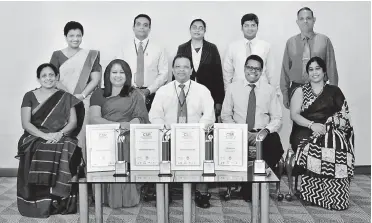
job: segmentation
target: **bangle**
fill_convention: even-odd
[[[62,133],[62,136],[66,136],[64,132],[62,131],[59,132]]]
[[[86,97],[82,92],[81,94],[83,97],[84,100]]]
[[[314,121],[311,121],[307,126],[310,130],[311,128],[311,127],[314,123]]]

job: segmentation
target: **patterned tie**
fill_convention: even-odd
[[[186,98],[184,90],[185,85],[184,84],[180,84],[179,87],[181,88],[180,93],[180,95],[178,99],[179,100],[178,107],[177,123],[187,123],[187,109]]]
[[[142,87],[144,84],[144,54],[142,42],[141,41],[138,48],[137,59],[137,65],[136,80],[135,80],[137,87]]]
[[[250,131],[254,128],[255,122],[256,103],[256,97],[254,89],[257,86],[254,84],[249,84],[250,88],[251,86],[251,91],[250,91],[248,104],[247,115],[246,122],[248,125],[248,131]]]
[[[306,82],[308,82],[308,75],[306,71],[306,66],[311,57],[310,50],[309,39],[310,38],[306,37],[306,41],[304,45],[303,58],[302,57],[303,62],[302,79]]]
[[[251,55],[251,42],[249,41],[246,45],[246,58]]]

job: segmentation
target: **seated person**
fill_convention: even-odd
[[[104,89],[96,89],[91,97],[90,106],[90,124],[105,124],[120,123],[121,128],[129,130],[131,123],[149,123],[148,118],[148,114],[143,97],[139,90],[132,87],[132,73],[128,64],[124,61],[119,59],[115,59],[108,64],[104,73]],[[104,184],[102,187],[103,199],[103,203],[108,205],[112,208],[129,207],[136,206],[140,200],[140,184]],[[126,132],[125,143],[124,160],[130,163],[130,157],[129,150],[130,142],[129,131]]]
[[[294,121],[290,138],[290,142],[293,149],[296,153],[296,162],[294,172],[301,175],[300,198],[307,202],[332,210],[343,210],[349,207],[350,183],[354,173],[354,132],[351,124],[349,111],[347,102],[342,92],[339,87],[326,84],[326,63],[319,57],[312,57],[306,65],[306,71],[309,76],[309,83],[299,86],[294,92],[290,104],[291,119]]]
[[[159,88],[155,96],[149,115],[150,122],[154,124],[165,124],[170,128],[171,123],[198,123],[213,124],[215,120],[214,103],[210,91],[205,86],[194,81],[190,80],[193,68],[191,60],[188,56],[182,55],[177,55],[174,59],[172,64],[175,80]],[[197,184],[197,189],[195,201],[198,207],[206,208],[210,207],[210,195],[206,184]]]
[[[260,79],[264,65],[262,59],[256,55],[251,55],[246,58],[244,70],[245,74],[245,80],[234,82],[229,85],[227,89],[225,98],[222,106],[221,117],[223,123],[227,123],[248,124],[248,146],[255,146],[256,141],[255,140],[256,136],[259,131],[267,131],[268,135],[263,142],[262,154],[263,160],[265,160],[269,167],[273,169],[277,163],[278,163],[284,152],[279,135],[277,132],[281,125],[282,113],[281,106],[275,88]],[[241,193],[244,200],[251,200],[251,183],[247,183],[242,186]]]
[[[17,179],[17,203],[19,212],[22,216],[40,218],[46,218],[53,214],[73,214],[77,212],[77,184],[71,184],[67,183],[77,174],[77,170],[82,158],[82,153],[81,148],[77,146],[78,142],[76,137],[80,132],[84,117],[85,112],[83,103],[71,94],[56,88],[57,81],[59,77],[58,69],[53,65],[47,63],[40,65],[37,69],[37,78],[41,87],[25,93],[21,107],[21,115],[22,127],[25,130],[18,143],[18,152],[16,158],[20,160],[19,165]]]

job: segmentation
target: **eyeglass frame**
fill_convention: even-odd
[[[262,68],[258,67],[254,67],[245,65],[244,67],[246,67],[244,68],[250,70],[248,71],[261,72],[262,70]]]
[[[205,31],[205,28],[202,26],[197,27],[196,25],[192,25],[191,28],[191,30],[196,31]]]

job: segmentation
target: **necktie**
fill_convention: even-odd
[[[137,56],[137,65],[136,80],[135,80],[137,87],[142,87],[144,84],[144,54],[142,42],[139,43],[139,44]]]
[[[246,45],[246,57],[250,56],[251,54],[251,42],[249,41]]]
[[[254,128],[255,122],[256,103],[256,97],[254,89],[257,86],[253,84],[249,84],[249,85],[251,88],[251,90],[249,96],[248,104],[247,115],[246,122],[248,125],[248,131],[250,131]]]
[[[184,84],[180,84],[179,87],[181,88],[179,97],[178,98],[178,110],[177,123],[187,123],[187,109],[186,98],[184,90],[185,85]]]
[[[306,71],[306,66],[311,57],[310,50],[309,39],[310,38],[306,37],[306,41],[304,45],[303,58],[303,65],[302,74],[302,78],[306,83],[308,80],[308,75]]]

